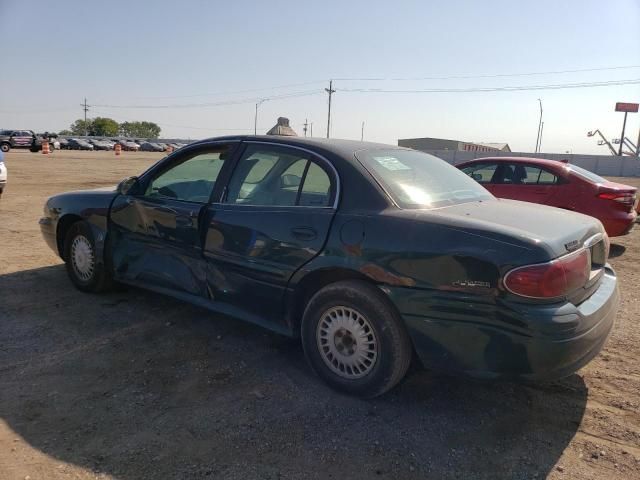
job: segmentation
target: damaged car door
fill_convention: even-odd
[[[168,289],[177,293],[206,296],[205,265],[202,254],[204,234],[202,216],[206,207],[221,187],[218,181],[233,147],[233,143],[204,144],[181,152],[147,171],[126,194],[117,196],[112,204],[110,218],[110,244],[115,278],[128,283],[143,284],[154,289]]]

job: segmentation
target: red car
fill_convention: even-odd
[[[543,204],[574,211],[595,217],[601,221],[610,237],[625,235],[633,228],[636,218],[636,187],[612,182],[578,166],[559,161],[535,158],[519,157],[488,157],[473,160],[456,165],[461,170],[476,180],[497,197]]]

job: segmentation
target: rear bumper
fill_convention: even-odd
[[[600,286],[591,297],[578,306],[568,303],[549,305],[499,305],[489,298],[480,299],[469,296],[446,300],[447,293],[421,295],[415,291],[409,295],[396,289],[384,289],[401,311],[416,351],[425,367],[445,372],[489,379],[499,378],[547,381],[569,376],[585,365],[601,351],[612,328],[619,304],[619,293],[615,273],[608,267]],[[418,313],[422,301],[426,315]],[[434,305],[434,300],[441,305]]]
[[[613,237],[625,235],[629,233],[633,230],[636,221],[638,217],[635,211],[628,213],[621,213],[619,216],[602,219],[601,220],[609,237]]]

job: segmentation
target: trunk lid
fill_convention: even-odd
[[[550,260],[582,247],[587,240],[595,235],[605,233],[602,224],[595,218],[574,212],[537,204],[505,199],[497,199],[488,201],[464,203],[431,211],[430,213],[450,219],[461,226],[492,232],[501,236],[517,238],[526,242],[545,246]]]

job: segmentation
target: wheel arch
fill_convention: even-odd
[[[57,224],[56,231],[56,244],[60,258],[66,261],[64,257],[64,245],[66,236],[73,225],[80,221],[86,222],[92,232],[94,239],[97,259],[98,263],[105,264],[110,267],[110,263],[106,257],[106,250],[105,245],[107,241],[107,232],[100,226],[93,222],[91,217],[87,218],[81,216],[76,213],[66,213],[60,217]]]
[[[326,286],[330,284],[345,280],[357,280],[365,282],[371,285],[376,285],[371,279],[359,271],[341,267],[327,267],[309,272],[300,279],[293,288],[287,292],[286,317],[293,336],[299,336],[302,319],[306,306],[315,293]]]
[[[64,260],[64,244],[66,236],[69,230],[74,223],[85,220],[81,216],[74,214],[69,213],[62,216],[58,221],[56,231],[56,243],[58,251],[59,256]]]

